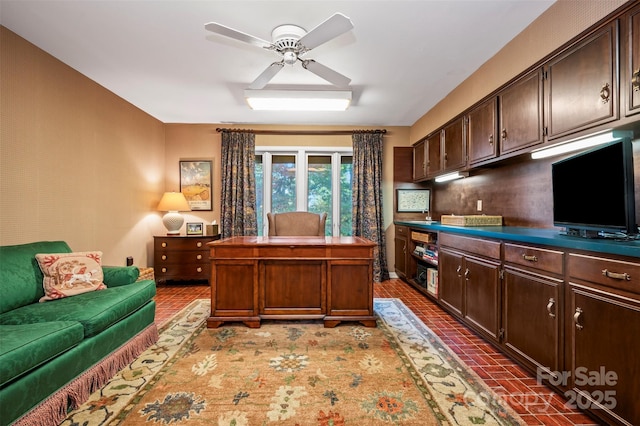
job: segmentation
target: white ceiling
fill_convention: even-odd
[[[168,123],[230,123],[378,126],[410,126],[550,6],[556,0],[443,0],[259,1],[115,0],[107,1],[85,0],[0,0],[0,20],[1,24],[159,120]],[[213,21],[266,40],[271,40],[271,29],[282,24],[296,24],[309,31],[336,12],[341,12],[352,20],[354,29],[310,51],[306,55],[350,78],[354,101],[347,112],[302,113],[260,112],[249,109],[243,98],[243,91],[270,63],[281,59],[275,53],[205,31],[204,24]],[[301,67],[299,63],[281,71],[266,88],[333,89],[327,82]]]

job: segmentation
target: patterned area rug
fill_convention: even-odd
[[[228,323],[217,329],[207,329],[205,321],[209,314],[209,301],[202,299],[193,302],[160,330],[160,340],[91,397],[87,403],[69,415],[63,424],[68,426],[162,424],[215,425],[385,425],[390,424],[413,425],[503,425],[524,424],[517,414],[511,410],[473,373],[398,299],[375,299],[374,306],[378,321],[378,328],[366,328],[346,322],[335,328],[324,328],[321,322],[294,321],[280,322],[265,322],[257,329]]]

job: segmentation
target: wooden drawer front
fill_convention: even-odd
[[[395,228],[396,235],[401,236],[408,236],[409,232],[407,227],[406,226],[396,225]]]
[[[339,246],[331,247],[327,257],[343,259],[371,259],[373,256],[373,247],[347,246],[343,247]]]
[[[158,271],[158,275],[165,279],[179,278],[180,279],[197,279],[208,280],[210,277],[210,263],[198,264],[188,264],[163,264],[155,266],[156,271]]]
[[[214,239],[210,238],[174,238],[169,237],[165,238],[155,238],[155,249],[157,250],[161,249],[178,250],[201,250],[207,248],[206,244]]]
[[[156,262],[158,265],[182,263],[193,264],[205,264],[209,263],[209,255],[208,251],[169,251],[163,250],[158,252],[157,251]]]
[[[468,237],[445,233],[441,233],[439,239],[440,244],[464,251],[495,259],[500,259],[500,253],[501,243],[497,241],[484,240],[476,238]]]
[[[257,249],[250,247],[239,247],[219,245],[215,244],[215,245],[210,246],[210,257],[215,260],[216,259],[225,259],[248,258],[255,258],[257,255]]]
[[[563,274],[564,254],[563,252],[507,243],[505,243],[504,250],[504,258],[505,262],[528,267],[535,268],[540,270],[557,274]]]
[[[291,245],[293,246],[281,246],[261,247],[258,249],[260,258],[322,258],[326,256],[326,247],[306,247]]]
[[[636,262],[629,262],[576,254],[570,254],[568,267],[570,277],[618,289],[629,291],[636,293],[640,293],[640,263]]]

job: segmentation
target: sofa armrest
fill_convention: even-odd
[[[130,284],[136,282],[139,276],[139,269],[135,266],[103,266],[104,283],[108,287],[116,287]]]

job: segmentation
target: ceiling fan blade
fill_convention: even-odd
[[[298,43],[304,46],[306,50],[310,50],[346,32],[350,30],[354,27],[350,19],[341,13],[336,13],[326,20],[314,28],[301,38]]]
[[[256,37],[220,24],[213,22],[209,23],[205,24],[205,29],[212,32],[234,39],[260,47],[265,48],[272,48],[272,43]]]
[[[351,79],[311,59],[302,61],[302,66],[313,73],[336,86],[341,87],[347,87],[351,81]]]
[[[268,83],[284,66],[284,62],[282,61],[280,62],[274,62],[261,73],[251,84],[248,88],[251,89],[258,90],[264,88]]]

